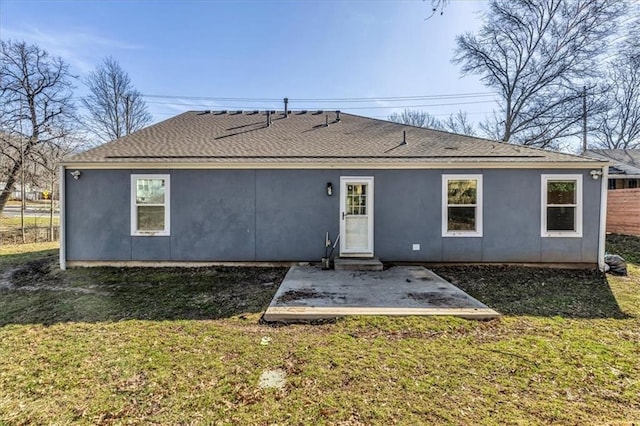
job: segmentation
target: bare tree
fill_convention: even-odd
[[[459,111],[455,114],[451,114],[443,123],[443,127],[450,132],[472,136],[476,135],[474,124],[470,121],[469,121],[467,113],[463,111]]]
[[[20,172],[26,164],[26,160],[32,157],[34,149],[42,144],[55,144],[71,132],[74,121],[75,108],[72,99],[72,81],[74,77],[69,73],[68,66],[61,58],[55,58],[35,45],[29,45],[24,42],[0,41],[0,146],[2,155],[9,165],[6,171],[6,180],[0,196],[0,212],[4,207],[18,178]]]
[[[614,149],[640,148],[640,38],[640,18],[631,27],[623,41],[615,58],[609,63],[606,75],[606,88],[604,98],[605,108],[594,117],[595,125],[594,134],[597,140],[597,144],[605,148]],[[640,5],[636,8],[640,11]]]
[[[54,231],[54,217],[56,197],[59,201],[59,194],[56,196],[59,179],[60,180],[58,163],[68,156],[76,152],[82,144],[75,135],[70,135],[54,143],[47,143],[39,145],[32,154],[32,163],[34,166],[34,172],[32,178],[34,186],[42,189],[46,188],[49,195],[49,241],[55,240]]]
[[[610,86],[606,96],[606,103],[607,109],[594,117],[597,123],[593,131],[599,145],[611,149],[620,149],[635,148],[640,145],[640,62],[630,57],[626,57],[613,61],[608,73]]]
[[[394,113],[388,116],[388,120],[394,122],[413,126],[433,129],[468,135],[476,135],[474,125],[469,120],[466,112],[460,111],[456,114],[452,114],[443,121],[425,111],[419,110],[406,109],[401,113]]]
[[[444,15],[444,10],[450,1],[451,0],[430,0],[431,2],[431,14],[427,19],[431,18],[433,16],[437,13],[440,15]]]
[[[394,122],[419,127],[429,128],[441,130],[445,130],[442,124],[437,118],[425,111],[419,110],[406,109],[401,113],[393,113],[388,116],[388,120]]]
[[[110,141],[127,135],[144,127],[152,121],[152,117],[148,110],[140,92],[134,89],[128,73],[124,71],[115,59],[108,57],[93,71],[89,75],[84,81],[90,91],[90,95],[83,99],[82,103],[86,108],[88,113],[84,120],[87,130],[103,141]]]
[[[590,78],[596,77],[598,55],[603,52],[608,37],[612,32],[624,3],[613,0],[491,0],[489,10],[484,16],[484,23],[478,34],[467,33],[457,38],[457,46],[453,62],[461,65],[462,73],[479,75],[485,84],[496,91],[501,98],[499,109],[493,120],[483,126],[484,130],[501,140],[544,147],[553,144],[556,139],[580,133],[582,114],[582,88]],[[597,104],[591,100],[588,104],[588,112],[594,112]]]

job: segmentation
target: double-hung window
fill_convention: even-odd
[[[541,234],[542,237],[582,237],[582,175],[556,175],[546,174],[542,176],[542,202],[541,223],[542,221]]]
[[[442,204],[442,236],[478,237],[482,237],[482,175],[443,175]]]
[[[170,179],[169,175],[154,174],[135,174],[131,176],[131,234],[145,236],[170,236]]]

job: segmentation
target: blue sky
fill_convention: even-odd
[[[450,63],[456,35],[479,28],[477,13],[485,7],[484,1],[462,0],[450,2],[443,15],[425,19],[430,13],[430,1],[69,1],[32,1],[0,0],[0,38],[31,42],[66,60],[76,75],[82,77],[107,55],[113,56],[130,75],[136,88],[146,95],[170,95],[176,98],[145,98],[156,121],[191,109],[282,109],[282,102],[218,101],[188,99],[194,97],[281,99],[287,95],[292,109],[334,109],[381,118],[406,106],[437,105],[418,107],[442,118],[460,109],[468,111],[472,120],[477,121],[496,107],[491,96],[436,100],[344,102],[321,102],[316,99],[339,98],[371,98],[485,93],[489,91],[474,77],[461,78],[458,67]],[[78,81],[77,92],[80,97],[86,91]]]

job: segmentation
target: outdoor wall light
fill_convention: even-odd
[[[598,180],[601,175],[602,177],[603,171],[601,170],[592,170],[591,169],[590,174],[593,180]]]
[[[71,176],[76,180],[78,180],[82,174],[81,171],[77,170],[70,172]]]
[[[326,188],[327,194],[328,196],[332,196],[333,191],[332,184],[331,182],[327,182]]]

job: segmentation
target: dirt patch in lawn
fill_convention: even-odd
[[[508,315],[558,316],[572,318],[625,318],[611,290],[606,276],[597,270],[544,268],[538,267],[478,265],[431,267],[434,272],[481,302],[502,313]]]
[[[44,256],[13,264],[5,264],[0,272],[0,325],[15,323],[37,323],[114,321],[128,319],[168,320],[177,319],[215,319],[261,312],[268,306],[288,268],[226,267],[179,268],[77,268],[64,271],[59,270],[56,256],[48,253]]]
[[[63,275],[58,266],[58,257],[55,255],[49,255],[22,263],[6,268],[3,277],[4,288],[13,290],[32,291],[44,290],[59,291],[71,291],[93,293],[92,290],[79,287],[70,287],[61,279]]]

